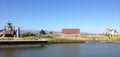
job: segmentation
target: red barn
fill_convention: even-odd
[[[76,28],[73,28],[69,29],[62,29],[62,36],[80,36],[80,29]]]

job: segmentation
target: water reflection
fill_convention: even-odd
[[[41,50],[43,50],[47,48],[46,46],[38,46],[40,47],[37,46],[35,47],[19,47],[5,48],[0,48],[0,57],[33,57],[38,56],[39,57],[40,56],[39,52],[40,54]],[[37,55],[36,56],[36,54],[37,54]]]
[[[72,43],[74,44],[66,44],[62,45],[62,57],[79,57],[80,51],[80,44],[76,44]]]
[[[7,56],[12,57],[19,57],[18,52],[17,54],[18,49],[8,48],[10,49],[2,49],[4,50],[3,53],[3,57],[9,57]]]
[[[26,48],[5,48],[1,49],[0,47],[0,57],[120,57],[120,43],[81,43],[83,44],[77,43],[70,43],[68,44],[53,44],[49,45],[46,47],[42,47]]]

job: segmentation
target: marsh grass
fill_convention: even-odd
[[[82,37],[84,36],[76,37],[63,37],[56,35],[39,35],[41,36],[36,36],[22,37],[18,38],[10,37],[0,37],[0,40],[40,40],[44,39],[48,41],[48,43],[78,43],[91,42],[120,42],[120,36],[111,37],[99,36],[86,36]]]
[[[49,38],[48,43],[82,43],[86,41],[72,39],[60,38],[52,38],[54,39],[50,39]]]

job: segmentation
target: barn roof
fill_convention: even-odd
[[[76,28],[73,28],[69,29],[62,29],[62,34],[80,34],[80,29]]]

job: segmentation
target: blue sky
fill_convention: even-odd
[[[21,28],[21,29],[38,30],[45,29],[43,30],[56,31],[61,31],[62,28],[80,28],[81,30],[81,32],[101,33],[103,33],[103,30],[107,28],[111,28],[116,29],[120,32],[120,24],[119,26],[120,18],[120,0],[0,0],[0,28],[4,28],[3,27],[8,21],[12,22],[14,26],[20,26]]]

